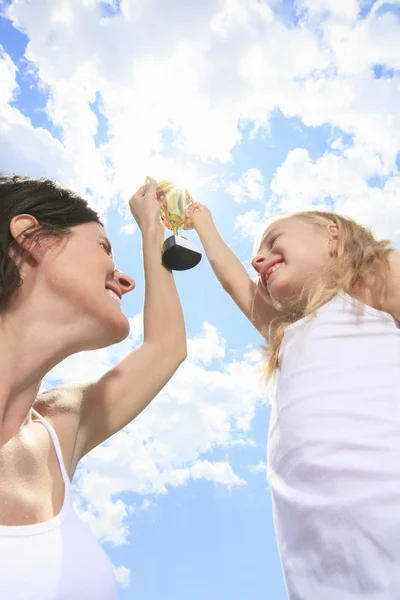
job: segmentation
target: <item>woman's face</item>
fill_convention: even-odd
[[[135,288],[135,281],[115,268],[110,243],[101,224],[93,222],[71,227],[72,234],[59,240],[52,238],[41,265],[47,289],[57,301],[53,306],[61,306],[65,314],[65,319],[70,319],[72,327],[79,324],[82,348],[89,349],[102,347],[122,341],[129,333],[129,321],[121,312],[120,300],[123,295]]]
[[[310,285],[321,272],[331,258],[332,250],[333,232],[329,228],[337,228],[333,224],[325,229],[298,217],[288,217],[277,221],[267,228],[262,238],[257,254],[252,261],[252,265],[259,276],[259,284],[267,294],[272,304],[280,307],[285,300],[294,299],[302,290]]]

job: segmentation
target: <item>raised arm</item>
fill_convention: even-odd
[[[147,189],[142,188],[131,198],[130,207],[142,233],[143,255],[145,279],[144,338],[141,346],[129,354],[118,364],[97,381],[81,390],[82,396],[79,430],[81,453],[83,455],[128,424],[149,404],[169,380],[186,357],[186,334],[182,309],[172,273],[163,266],[161,253],[163,237],[163,229],[159,219],[159,209],[155,194],[156,182],[152,180]]]
[[[193,222],[194,227],[199,236],[211,266],[217,278],[226,292],[227,292],[249,320],[263,336],[267,337],[269,324],[276,315],[275,311],[262,295],[258,286],[249,276],[245,268],[223,239],[218,230],[212,218],[210,211],[203,205],[196,202],[188,207],[187,215]]]

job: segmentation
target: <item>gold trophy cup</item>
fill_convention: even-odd
[[[169,180],[165,180],[158,183],[156,191],[157,199],[159,203],[161,220],[165,228],[173,232],[173,235],[167,238],[164,242],[163,246],[162,261],[165,267],[171,270],[187,270],[194,267],[200,262],[202,255],[193,242],[177,234],[180,227],[187,230],[193,228],[193,223],[185,216],[185,208],[193,202],[188,190],[179,186],[174,182]]]

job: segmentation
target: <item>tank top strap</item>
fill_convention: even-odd
[[[70,480],[68,474],[66,470],[58,437],[54,429],[50,423],[33,408],[31,410],[33,414],[42,424],[47,430],[54,446],[61,471],[65,486],[66,494],[70,487]]]

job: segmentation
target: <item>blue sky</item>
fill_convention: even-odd
[[[100,375],[140,343],[142,332],[143,278],[139,233],[127,211],[128,199],[148,174],[158,178],[176,178],[186,183],[195,198],[209,206],[221,233],[249,270],[255,236],[276,216],[314,207],[328,207],[355,218],[398,245],[400,238],[400,120],[398,111],[400,91],[400,3],[367,0],[205,0],[199,4],[178,0],[41,0],[2,1],[0,22],[0,167],[7,172],[50,177],[86,196],[104,217],[118,266],[136,278],[137,289],[123,299],[123,309],[131,321],[131,335],[122,345],[69,358],[50,373],[43,385],[84,382]],[[120,599],[143,598],[147,600],[287,599],[273,529],[270,495],[265,472],[267,438],[271,398],[259,371],[262,341],[217,283],[205,258],[196,269],[176,275],[187,322],[189,357],[169,384],[138,419],[84,459],[73,484],[77,509],[104,545],[116,569]]]

